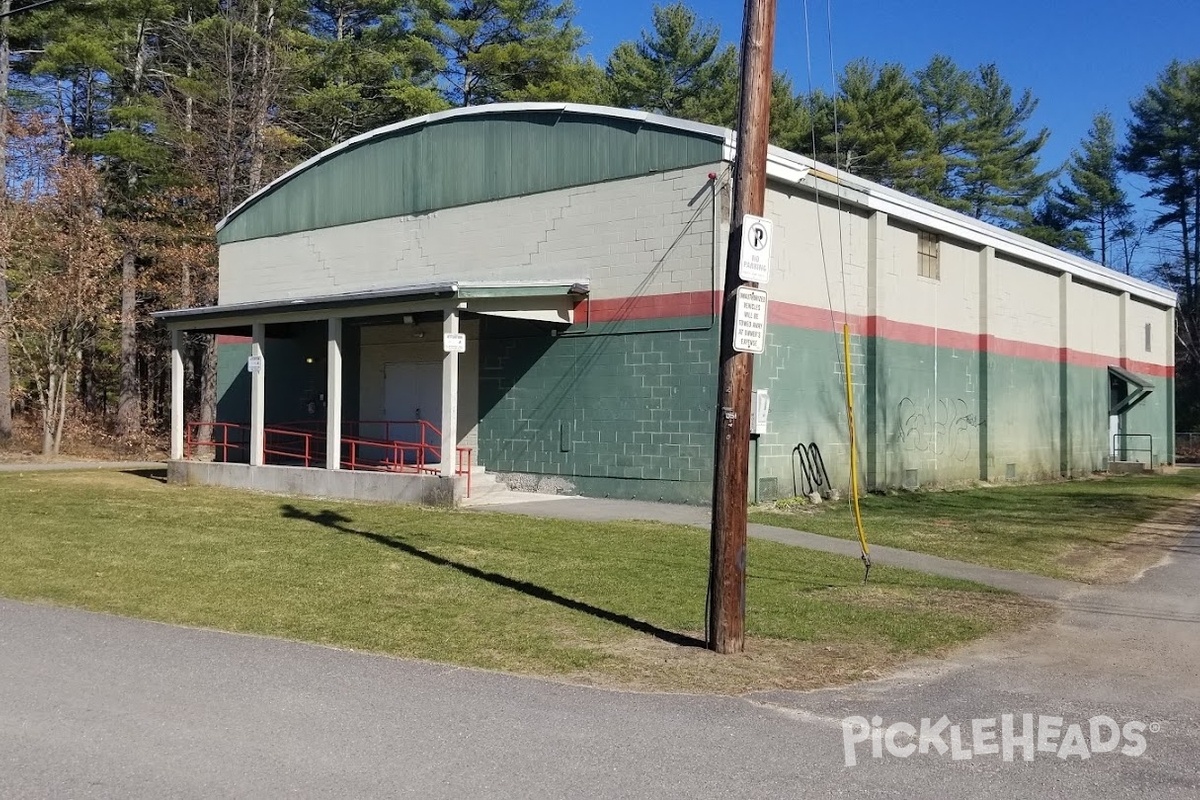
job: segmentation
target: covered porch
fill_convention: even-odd
[[[449,504],[471,495],[471,473],[484,467],[476,459],[480,318],[490,315],[528,320],[554,329],[572,324],[576,305],[588,294],[586,281],[481,283],[455,281],[357,293],[167,311],[155,315],[171,332],[171,476],[172,480],[307,495]],[[217,336],[225,384],[215,421],[200,421],[198,409],[185,409],[185,333]]]

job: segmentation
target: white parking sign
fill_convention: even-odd
[[[739,277],[745,281],[752,281],[764,285],[769,281],[772,238],[772,224],[770,220],[763,217],[748,214],[743,217],[739,271]]]

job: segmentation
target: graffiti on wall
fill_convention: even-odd
[[[978,438],[979,419],[972,409],[976,405],[961,398],[927,398],[922,401],[916,401],[906,396],[898,405],[899,440],[905,450],[936,456],[945,456],[962,462],[969,458]]]

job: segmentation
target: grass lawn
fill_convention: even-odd
[[[716,656],[695,645],[703,630],[708,541],[705,530],[647,523],[585,524],[502,515],[285,498],[209,488],[168,486],[142,475],[95,472],[0,474],[0,595],[189,625],[280,636],[345,647],[598,684],[671,690],[735,692],[774,686],[805,688],[869,677],[911,656],[934,654],[981,636],[1017,628],[1045,615],[1044,607],[967,583],[895,569],[880,569],[864,587],[858,561],[753,540],[749,553],[748,653],[734,657]]]
[[[1178,522],[1186,521],[1190,508],[1182,503],[1200,494],[1200,470],[1185,469],[1174,475],[1130,476],[1043,484],[950,491],[928,491],[864,497],[862,507],[868,542],[998,567],[1087,582],[1123,581],[1156,561],[1180,533]],[[803,507],[791,511],[759,510],[751,513],[751,521],[843,538],[856,538],[849,508],[845,502]],[[1140,526],[1160,514],[1163,526]]]

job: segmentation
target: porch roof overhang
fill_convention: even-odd
[[[1114,416],[1127,412],[1143,400],[1153,391],[1154,385],[1151,380],[1119,366],[1111,365],[1107,368],[1110,375],[1126,383],[1130,388],[1129,393],[1122,399],[1111,405],[1109,413]]]
[[[588,280],[558,282],[489,282],[452,281],[407,285],[367,291],[160,311],[151,315],[171,329],[213,331],[258,323],[267,324],[306,321],[334,317],[377,317],[443,308],[452,304],[463,310],[481,313],[571,323],[573,305],[589,294]]]

